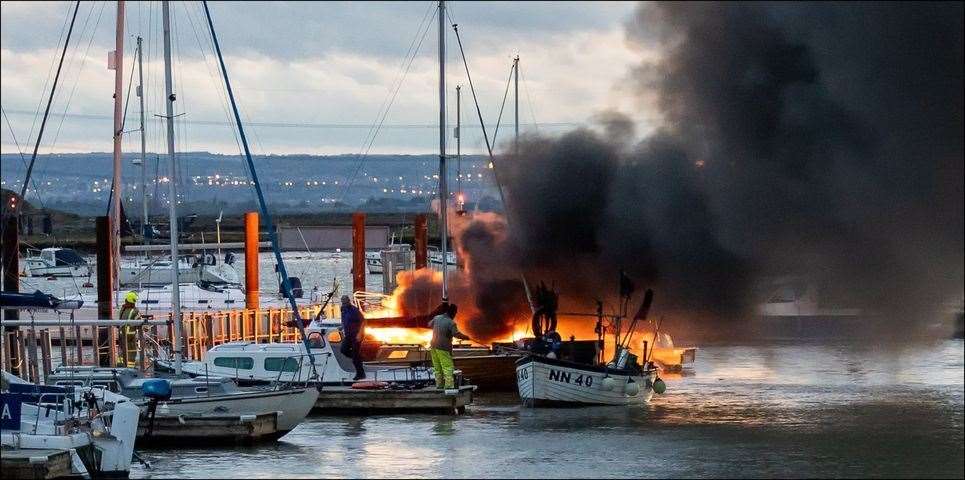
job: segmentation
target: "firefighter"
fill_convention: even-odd
[[[121,330],[128,354],[128,362],[127,367],[132,367],[136,365],[135,359],[138,348],[137,341],[137,327],[133,325],[124,325]],[[136,320],[140,318],[140,314],[136,306],[136,303],[138,298],[137,293],[133,291],[129,291],[125,296],[124,303],[120,309],[118,318],[121,320]]]

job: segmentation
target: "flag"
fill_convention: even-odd
[[[634,320],[646,320],[649,310],[653,300],[653,293],[652,289],[647,289],[645,293],[644,299],[643,303],[635,316],[634,315]]]
[[[620,273],[620,293],[621,297],[630,297],[634,291],[635,287],[633,283],[621,268]]]

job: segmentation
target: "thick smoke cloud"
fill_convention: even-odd
[[[595,299],[614,300],[620,268],[644,286],[655,288],[660,311],[697,321],[694,326],[712,330],[724,320],[746,318],[760,299],[755,288],[774,275],[803,274],[832,294],[827,300],[904,320],[933,320],[927,311],[962,295],[963,273],[963,7],[961,3],[832,4],[660,3],[641,5],[627,26],[628,40],[662,53],[659,59],[638,65],[629,73],[642,107],[654,98],[663,122],[652,136],[635,140],[632,121],[610,112],[597,118],[602,129],[582,129],[554,138],[524,137],[517,154],[504,154],[497,162],[499,176],[508,196],[506,220],[457,220],[456,243],[466,256],[481,263],[464,285],[481,312],[474,322],[493,322],[488,331],[501,331],[499,316],[483,315],[485,308],[525,309],[515,271],[559,289],[564,308],[588,308]]]

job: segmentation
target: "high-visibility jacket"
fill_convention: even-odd
[[[124,325],[122,328],[123,337],[127,347],[127,351],[132,354],[130,358],[132,361],[133,357],[133,353],[137,351],[137,330],[135,326],[131,325]],[[125,303],[121,308],[119,312],[119,319],[124,320],[135,320],[141,317],[138,310],[135,306]],[[131,362],[128,366],[134,366]]]

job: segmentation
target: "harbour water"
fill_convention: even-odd
[[[144,451],[154,468],[135,467],[132,478],[215,477],[613,477],[963,477],[963,467],[963,377],[963,341],[949,340],[931,344],[879,345],[864,343],[809,343],[701,345],[693,373],[667,378],[668,391],[650,405],[636,408],[525,409],[511,395],[482,395],[467,415],[452,417],[422,415],[374,416],[313,416],[276,444],[255,447]]]

